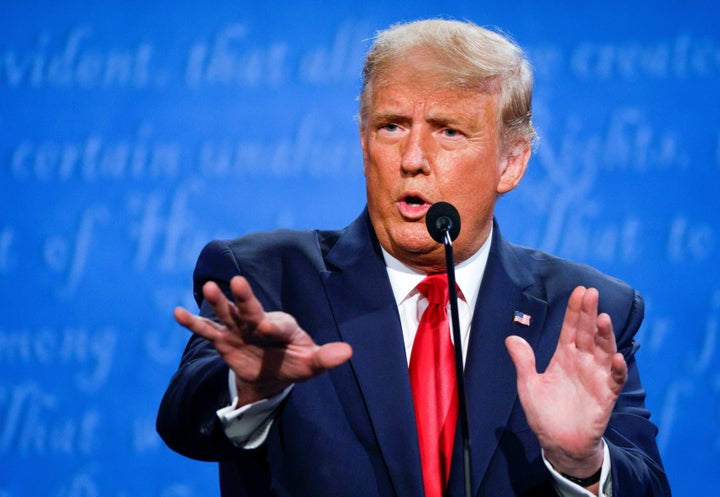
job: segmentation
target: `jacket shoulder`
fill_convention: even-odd
[[[589,265],[570,260],[539,250],[504,242],[506,249],[506,259],[515,260],[507,266],[513,267],[512,271],[525,273],[521,276],[532,281],[528,292],[551,303],[555,302],[565,304],[571,292],[578,286],[597,289],[600,295],[600,312],[606,312],[612,316],[614,322],[621,323],[638,319],[642,320],[644,313],[644,303],[640,292],[623,280],[605,273]]]
[[[214,240],[205,245],[198,258],[193,275],[195,300],[200,304],[202,300],[202,286],[209,281],[215,281],[229,296],[229,282],[234,276],[241,275],[247,278],[254,290],[262,292],[262,288],[277,288],[287,277],[298,278],[322,271],[325,265],[324,260],[325,255],[332,247],[342,231],[316,230],[282,230],[250,233],[231,240]]]
[[[623,292],[633,292],[634,290],[628,283],[616,277],[607,274],[589,265],[564,258],[536,249],[525,247],[508,242],[504,242],[508,249],[520,263],[523,268],[530,271],[534,281],[543,283],[548,290],[561,288],[569,285],[573,287],[580,285],[588,287],[601,287]]]

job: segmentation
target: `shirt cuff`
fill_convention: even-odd
[[[593,493],[563,477],[559,472],[557,472],[546,458],[543,451],[542,457],[543,461],[553,477],[556,488],[562,497],[596,497]],[[599,484],[599,493],[598,497],[612,497],[612,489],[611,464],[609,450],[607,443],[603,439],[603,451],[604,455]]]
[[[287,387],[277,395],[242,406],[237,407],[238,400],[235,376],[232,370],[229,370],[228,385],[232,401],[229,406],[217,410],[216,414],[223,425],[225,434],[236,446],[246,449],[255,449],[264,443],[274,420],[274,415],[278,407],[289,394],[292,389],[293,385]]]

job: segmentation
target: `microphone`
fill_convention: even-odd
[[[452,242],[456,239],[460,231],[460,216],[457,210],[452,204],[445,202],[437,202],[432,205],[426,214],[426,225],[430,235],[436,241],[440,243],[444,243],[445,232],[449,233]]]
[[[458,407],[461,430],[463,461],[463,473],[465,497],[472,497],[472,489],[470,455],[469,417],[468,413],[465,387],[462,346],[460,331],[453,248],[452,243],[460,233],[460,215],[454,206],[446,202],[437,202],[430,207],[426,214],[426,226],[431,237],[436,241],[444,245],[446,258],[446,270],[448,275],[449,297],[450,304],[456,375],[456,380],[458,391]]]

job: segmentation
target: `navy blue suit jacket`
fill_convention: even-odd
[[[207,280],[216,280],[227,293],[229,280],[238,273],[246,277],[265,309],[289,312],[318,344],[345,340],[355,351],[351,361],[312,380],[297,384],[279,411],[266,442],[259,450],[237,449],[225,436],[214,412],[228,403],[227,381],[228,367],[206,340],[193,335],[162,402],[158,418],[158,431],[171,448],[194,459],[219,461],[222,496],[411,497],[424,495],[408,371],[400,321],[378,243],[366,213],[342,231],[281,231],[251,234],[229,242],[211,242],[202,252],[195,271],[195,296],[205,317],[213,313],[202,297],[201,288]],[[509,334],[521,335],[534,347],[539,370],[545,369],[554,351],[569,295],[577,284],[599,289],[601,310],[611,315],[619,348],[628,363],[629,377],[605,433],[611,456],[615,496],[661,496],[670,494],[655,442],[656,427],[649,421],[635,358],[637,344],[632,340],[643,318],[643,303],[638,293],[625,284],[586,267],[505,242],[496,225],[488,262],[472,323],[465,370],[470,427],[473,495],[490,497],[555,495],[549,473],[542,462],[538,440],[529,428],[517,395],[515,370],[503,342]],[[462,496],[460,442],[456,442],[449,495]],[[512,322],[516,309],[531,316],[530,327]]]

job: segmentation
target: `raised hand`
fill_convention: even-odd
[[[341,342],[331,343],[320,346],[300,327],[291,315],[281,312],[265,312],[246,280],[238,276],[231,280],[230,287],[235,302],[229,301],[215,282],[207,282],[203,288],[204,297],[211,306],[219,322],[195,315],[180,307],[175,309],[174,316],[178,323],[210,341],[236,375],[238,390],[238,407],[279,393],[290,384],[312,378],[347,361],[352,356],[352,350],[348,344]]]
[[[548,461],[560,472],[583,478],[593,474],[602,466],[603,456],[602,437],[617,399],[627,379],[627,366],[622,354],[618,353],[610,317],[606,314],[598,314],[598,291],[592,288],[577,287],[570,297],[556,350],[545,373],[537,374],[534,354],[530,345],[518,336],[506,338],[506,345],[517,370],[518,393],[529,424],[537,437]]]

